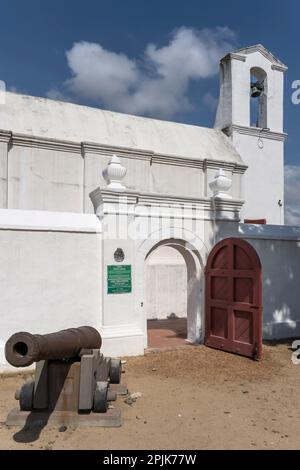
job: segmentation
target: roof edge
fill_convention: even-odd
[[[282,71],[286,71],[288,69],[287,65],[286,65],[271,52],[264,46],[261,44],[255,44],[257,45],[252,45],[244,48],[240,48],[235,50],[230,53],[226,54],[221,60],[223,60],[231,56],[242,57],[255,52],[259,52],[266,58],[275,66],[274,68]]]
[[[208,131],[216,131],[213,127],[204,126],[195,124],[186,123],[169,119],[156,118],[137,114],[131,114],[119,111],[116,111],[109,109],[78,103],[71,101],[55,99],[44,96],[29,94],[14,92],[9,90],[5,92],[12,96],[16,96],[21,98],[44,101],[50,103],[54,103],[63,105],[67,105],[75,108],[91,110],[94,112],[101,112],[107,114],[112,114],[125,117],[141,120],[160,122],[183,126],[198,128],[204,129]]]

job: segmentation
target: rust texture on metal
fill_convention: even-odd
[[[15,334],[6,342],[6,359],[13,365],[18,367],[30,365],[36,361],[35,379],[29,382],[25,382],[15,396],[19,403],[20,410],[14,410],[9,414],[6,423],[21,423],[27,426],[31,424],[35,425],[40,422],[45,425],[49,422],[62,424],[71,423],[96,426],[121,426],[120,412],[116,410],[113,414],[109,408],[109,401],[115,401],[118,395],[127,391],[126,386],[120,384],[122,365],[120,359],[113,359],[109,357],[104,357],[100,350],[101,344],[101,337],[98,331],[91,327],[84,326],[44,335],[35,335],[25,332]],[[115,389],[110,389],[113,384]]]
[[[234,238],[228,238],[218,243],[213,249],[209,255],[205,272],[206,300],[205,344],[210,347],[257,359],[261,359],[262,349],[262,287],[261,264],[255,249],[245,240]]]
[[[100,349],[102,341],[100,334],[97,330],[89,326],[82,326],[84,327],[72,328],[53,333],[43,335],[35,334],[31,334],[27,332],[20,332],[15,334],[10,337],[5,346],[5,352],[6,360],[12,365],[16,367],[24,367],[29,366],[35,362],[43,360],[69,359],[78,357],[83,349],[87,350]]]

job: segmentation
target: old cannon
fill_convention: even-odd
[[[9,338],[5,346],[5,353],[7,361],[15,367],[27,367],[36,362],[35,375],[34,380],[25,382],[21,388],[16,392],[15,397],[19,402],[20,410],[12,410],[7,419],[7,424],[23,424],[31,413],[32,421],[49,420],[55,423],[112,426],[120,425],[120,413],[114,409],[108,409],[108,402],[116,399],[118,394],[126,393],[126,387],[120,387],[121,373],[121,360],[104,357],[100,350],[102,341],[99,332],[92,327],[85,326],[43,335],[20,332],[13,335]]]

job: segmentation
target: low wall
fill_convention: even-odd
[[[4,353],[4,345],[9,336],[17,331],[28,331],[34,333],[47,333],[70,327],[90,325],[100,329],[102,320],[102,269],[101,238],[101,223],[95,215],[11,210],[0,210],[0,292],[1,304],[0,327],[0,370],[7,369]]]
[[[239,237],[248,241],[256,250],[261,260],[263,277],[263,329],[264,339],[275,339],[288,338],[300,336],[300,227],[279,226],[265,225],[255,225],[241,224],[239,227]]]

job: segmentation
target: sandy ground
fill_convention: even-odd
[[[175,350],[149,354],[144,357],[129,358],[124,368],[125,372],[122,377],[126,381],[131,392],[141,392],[143,396],[130,406],[119,396],[117,404],[122,410],[123,424],[121,428],[69,428],[64,432],[60,432],[54,427],[47,427],[43,429],[38,439],[34,440],[31,430],[20,433],[22,442],[16,442],[20,437],[18,428],[7,429],[4,423],[8,411],[17,404],[14,399],[15,389],[24,381],[22,377],[0,378],[0,449],[300,449],[300,366],[293,365],[291,361],[291,351],[288,343],[275,346],[264,346],[264,359],[259,364],[248,359],[205,348],[189,346]]]

